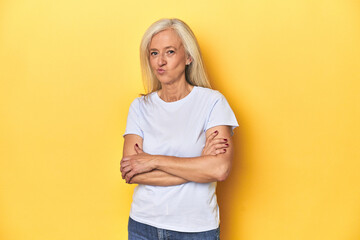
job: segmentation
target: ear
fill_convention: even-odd
[[[190,65],[192,61],[192,60],[191,56],[188,56],[186,61],[186,65]]]

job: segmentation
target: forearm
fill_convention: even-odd
[[[211,155],[189,158],[182,158],[169,156],[157,155],[154,160],[154,168],[190,181],[202,183],[205,183],[225,180],[229,173],[230,172],[231,164],[232,153],[226,153],[226,154],[211,156]]]
[[[135,141],[131,142],[128,140],[137,140],[132,136],[127,137],[124,146],[124,156],[121,161],[121,170],[123,179],[128,183],[135,183],[153,185],[175,185],[183,183],[186,181],[205,183],[225,180],[230,172],[233,150],[229,126],[220,126],[207,130],[208,136],[202,156],[185,158],[160,155],[151,155],[143,152]],[[208,134],[216,128],[220,134],[221,131],[223,136],[217,135],[225,141],[219,141],[214,139],[215,135]],[[218,153],[212,153],[212,149],[216,146],[216,141],[219,149],[227,148]],[[133,155],[130,147],[132,143],[136,154]]]
[[[154,170],[149,172],[138,174],[132,177],[129,183],[141,184],[157,186],[168,186],[179,185],[188,182],[188,181],[183,178],[176,176],[160,170]]]

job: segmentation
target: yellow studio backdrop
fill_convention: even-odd
[[[360,98],[360,2],[348,0],[311,1],[305,0],[176,1],[62,0],[1,0],[0,5],[0,240],[122,240],[127,239],[127,220],[134,186],[125,184],[119,172],[124,132],[129,105],[143,90],[140,75],[138,48],[142,34],[151,23],[163,17],[178,17],[190,25],[198,38],[213,86],[227,97],[241,125],[235,132],[236,153],[231,176],[218,186],[219,202],[221,210],[221,234],[223,240],[360,240]]]

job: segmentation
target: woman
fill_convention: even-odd
[[[233,154],[232,137],[233,129],[238,126],[235,116],[223,95],[217,91],[210,89],[210,85],[206,76],[201,55],[195,36],[185,23],[177,19],[162,19],[151,25],[144,35],[141,44],[140,51],[141,64],[144,80],[147,85],[148,94],[135,99],[130,106],[124,138],[123,158],[121,162],[121,173],[126,182],[139,184],[134,191],[128,227],[129,239],[219,239],[219,212],[215,193],[216,182],[225,180],[229,173]]]

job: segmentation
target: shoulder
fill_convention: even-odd
[[[143,104],[153,100],[155,96],[156,92],[151,92],[153,93],[149,93],[148,95],[142,95],[138,97],[133,100],[132,104]]]
[[[198,86],[197,89],[198,89],[198,93],[199,97],[204,98],[208,98],[206,99],[216,101],[224,97],[222,93],[216,90],[208,88]]]
[[[150,93],[146,96],[143,95],[134,99],[131,104],[130,107],[131,108],[136,108],[138,109],[147,108],[152,105],[154,105],[150,103],[154,103],[154,100],[156,92],[151,92],[153,93]]]
[[[144,101],[143,100],[143,96],[139,97],[138,97],[134,99],[131,103],[130,107],[132,107],[139,106],[140,102]]]
[[[130,109],[134,110],[138,110],[139,109],[141,104],[142,104],[143,101],[144,103],[144,96],[141,96],[136,98],[131,102],[130,107]]]

